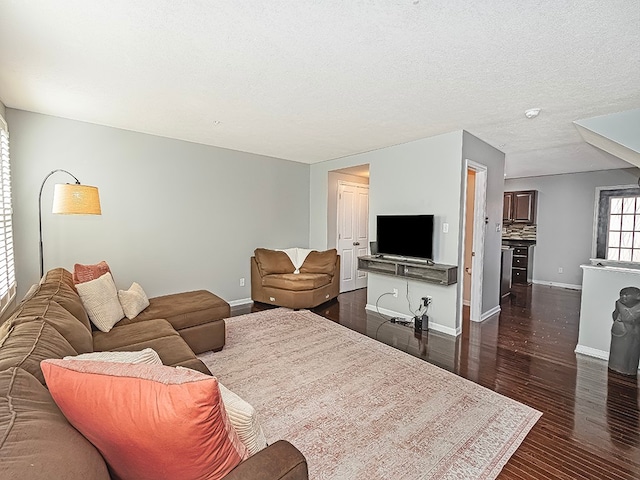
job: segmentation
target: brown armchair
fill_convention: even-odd
[[[301,265],[298,273],[294,273],[296,269],[288,255],[282,251],[263,249],[255,249],[254,255],[251,259],[251,282],[252,300],[263,303],[295,309],[313,308],[338,296],[340,287],[340,258],[335,249],[320,252],[312,250]]]

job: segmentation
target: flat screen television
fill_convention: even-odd
[[[422,259],[433,260],[433,239],[434,215],[377,215],[377,229],[376,233],[378,254],[385,256],[410,257]]]

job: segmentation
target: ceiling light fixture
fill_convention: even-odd
[[[538,116],[541,110],[540,108],[533,108],[525,111],[525,117],[529,119],[530,119],[534,118]]]

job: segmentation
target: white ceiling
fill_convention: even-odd
[[[525,2],[502,0],[367,0],[264,1],[252,0],[184,1],[168,0],[56,1],[4,0],[0,2],[0,100],[10,107],[307,163],[320,162],[463,128],[507,153],[507,175],[513,177],[626,167],[630,165],[584,142],[572,121],[640,107],[640,3],[636,0],[540,0]],[[539,118],[525,119],[524,110],[534,107],[543,108]]]

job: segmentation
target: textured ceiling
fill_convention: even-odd
[[[463,128],[507,153],[506,173],[512,177],[625,167],[630,165],[584,142],[572,121],[640,107],[640,3],[636,0],[441,1],[339,0],[294,1],[270,0],[171,1],[167,0],[59,1],[1,0],[0,5],[0,99],[10,107],[308,163],[324,161]],[[531,120],[524,118],[525,109],[542,107],[540,116]]]

